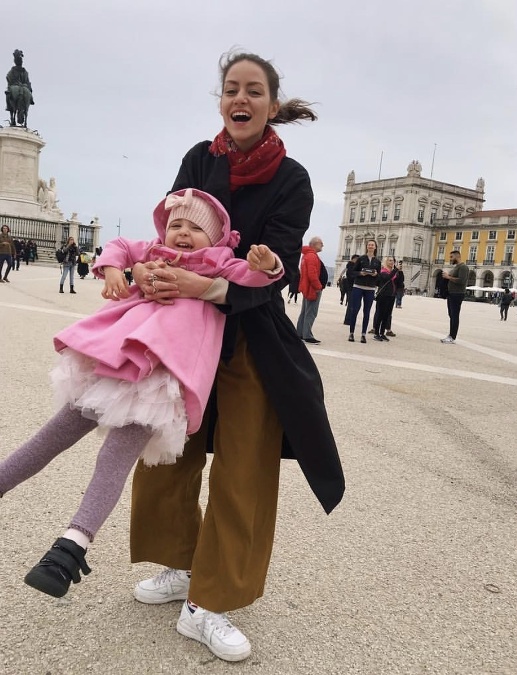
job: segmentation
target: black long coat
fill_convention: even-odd
[[[316,366],[305,345],[297,335],[291,320],[286,315],[281,291],[297,274],[303,236],[308,227],[313,203],[313,195],[308,174],[300,164],[286,157],[271,181],[267,184],[244,186],[231,193],[229,185],[229,164],[226,156],[215,157],[208,152],[209,140],[193,146],[184,159],[171,191],[192,187],[204,190],[219,199],[230,213],[232,227],[241,233],[240,246],[234,251],[237,257],[244,258],[252,244],[264,243],[279,255],[284,265],[285,275],[281,280],[265,288],[247,288],[230,283],[226,304],[219,308],[228,315],[223,343],[222,359],[231,355],[238,326],[242,327],[265,389],[277,413],[284,430],[282,457],[297,459],[307,480],[327,514],[341,501],[345,487],[342,467],[324,404],[322,382]]]

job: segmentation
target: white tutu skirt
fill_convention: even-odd
[[[61,352],[57,364],[50,374],[56,402],[59,408],[67,404],[79,410],[84,417],[96,420],[101,428],[122,427],[134,423],[150,428],[153,434],[142,455],[145,464],[149,466],[175,463],[177,457],[182,455],[184,445],[186,441],[187,417],[180,384],[163,365],[155,368],[149,376],[138,382],[132,382],[106,377],[100,377],[94,373],[95,361],[76,352],[69,347]]]

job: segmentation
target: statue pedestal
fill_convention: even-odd
[[[45,143],[37,134],[23,128],[14,127],[0,128],[0,213],[27,218],[41,218],[41,208],[37,201],[39,160],[39,154]]]

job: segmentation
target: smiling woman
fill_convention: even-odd
[[[321,378],[311,357],[286,314],[280,290],[297,275],[303,236],[307,229],[314,199],[307,170],[286,155],[284,145],[272,126],[317,118],[307,103],[299,99],[279,100],[279,76],[271,63],[254,54],[232,53],[220,59],[221,89],[220,110],[225,126],[214,140],[199,143],[186,154],[172,189],[193,186],[214,195],[225,205],[241,238],[236,257],[243,257],[251,246],[266,244],[282,261],[286,277],[266,288],[245,289],[219,278],[206,285],[206,279],[186,270],[153,267],[150,263],[134,265],[134,279],[148,299],[169,300],[188,297],[214,304],[226,321],[221,358],[210,403],[199,432],[191,436],[182,458],[173,466],[136,467],[133,484],[131,550],[133,562],[152,561],[168,567],[154,577],[136,584],[135,599],[152,605],[186,598],[176,627],[179,632],[204,644],[220,658],[234,662],[247,658],[252,651],[248,640],[229,620],[225,612],[250,604],[263,594],[274,537],[281,457],[297,458],[308,482],[327,513],[333,510],[342,498],[345,480],[324,405]],[[206,452],[215,450],[210,472],[210,491],[204,520],[198,503]],[[156,275],[159,279],[155,296],[150,281]]]

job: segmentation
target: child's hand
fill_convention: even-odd
[[[277,266],[277,261],[275,256],[269,247],[263,244],[259,245],[252,245],[247,255],[247,259],[250,270],[255,271],[273,271]]]
[[[113,300],[118,300],[121,298],[125,298],[129,296],[129,286],[127,281],[123,272],[115,267],[108,266],[104,268],[105,283],[103,290],[100,292],[103,298]]]

